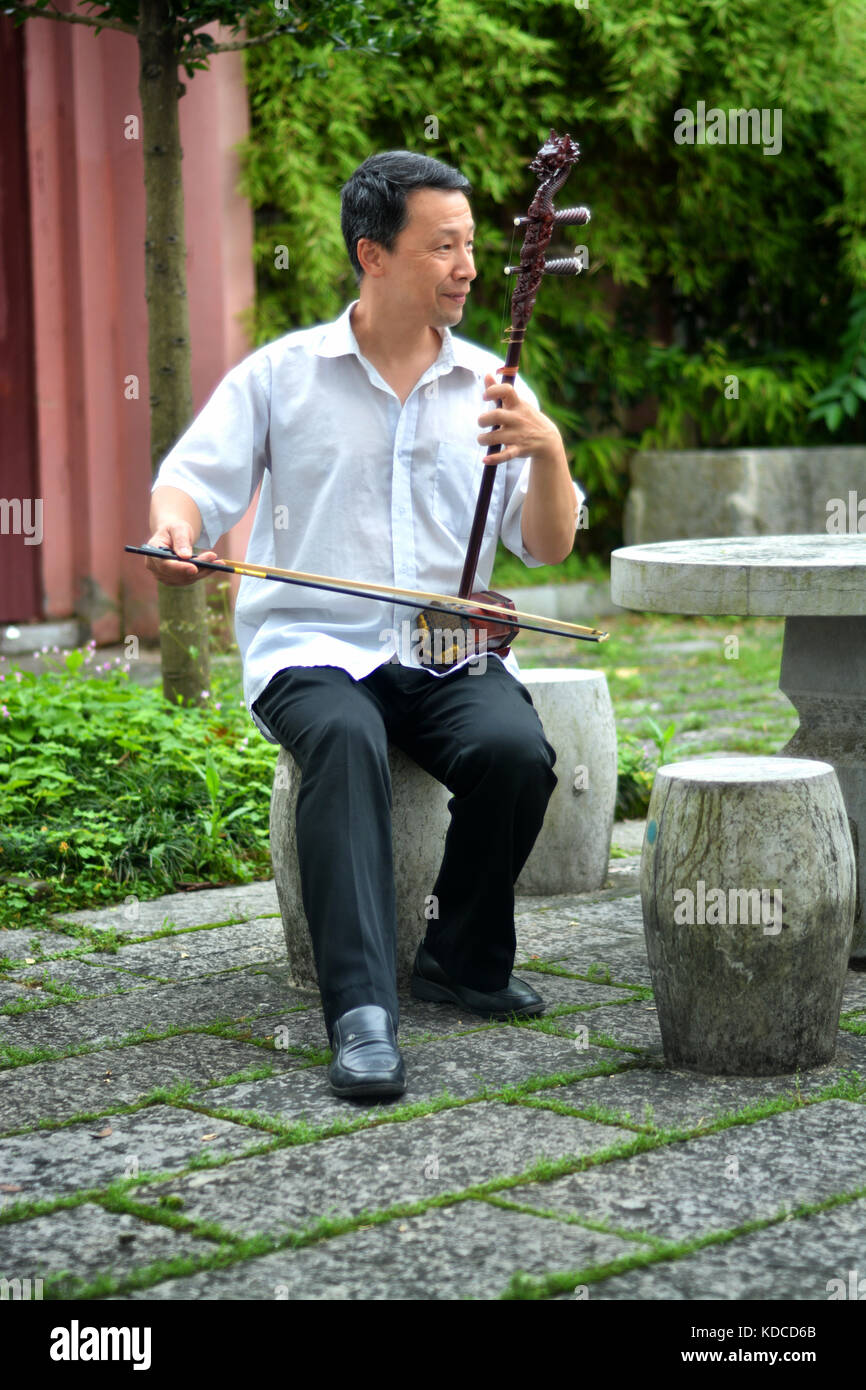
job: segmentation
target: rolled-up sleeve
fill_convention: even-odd
[[[219,384],[202,410],[163,460],[152,486],[175,486],[192,498],[200,511],[203,526],[200,542],[208,549],[245,515],[268,464],[268,442],[270,411],[270,383],[268,358],[257,354],[236,366]]]
[[[521,526],[523,508],[530,483],[531,462],[530,458],[516,458],[507,464],[505,507],[500,532],[500,536],[505,546],[529,567],[541,567],[545,562],[534,558],[524,544]],[[536,394],[518,377],[517,393],[528,400],[536,409],[540,409]],[[575,532],[578,525],[579,509],[585,497],[577,483],[572,480],[576,503],[575,514]]]

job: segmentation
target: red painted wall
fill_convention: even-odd
[[[38,475],[44,501],[44,541],[38,549],[39,617],[85,616],[97,642],[115,641],[132,632],[147,640],[157,633],[156,585],[139,558],[125,556],[122,545],[146,540],[150,482],[146,305],[144,297],[144,194],[141,143],[129,118],[140,117],[137,46],[134,37],[34,18],[23,27],[31,267],[33,411]],[[240,163],[232,148],[247,135],[248,121],[242,54],[229,52],[213,58],[210,71],[181,77],[187,88],[180,105],[187,240],[194,410],[199,410],[226,371],[251,350],[237,317],[253,301],[253,221],[249,206],[235,191]],[[243,555],[249,518],[220,549],[231,556]],[[29,289],[23,282],[18,289],[23,304]]]

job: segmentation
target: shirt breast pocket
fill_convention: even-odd
[[[442,441],[438,448],[434,481],[433,512],[435,519],[459,540],[465,541],[468,537],[485,466],[480,462],[484,452],[480,447],[446,441]]]

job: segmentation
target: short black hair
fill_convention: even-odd
[[[472,190],[471,184],[459,171],[432,157],[404,150],[393,150],[370,156],[354,172],[341,189],[341,227],[356,279],[360,283],[362,270],[357,254],[357,243],[362,237],[377,242],[390,252],[399,234],[408,223],[407,195],[417,189],[430,188],[462,191],[468,196]]]

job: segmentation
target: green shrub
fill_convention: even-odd
[[[181,709],[167,705],[160,691],[132,682],[118,661],[101,663],[92,646],[42,661],[45,669],[33,674],[0,661],[0,920],[7,926],[23,921],[34,903],[52,911],[121,898],[127,892],[146,899],[191,883],[248,881],[269,874],[268,814],[276,751],[258,732],[244,706],[237,670],[216,673],[207,701],[200,707]]]

